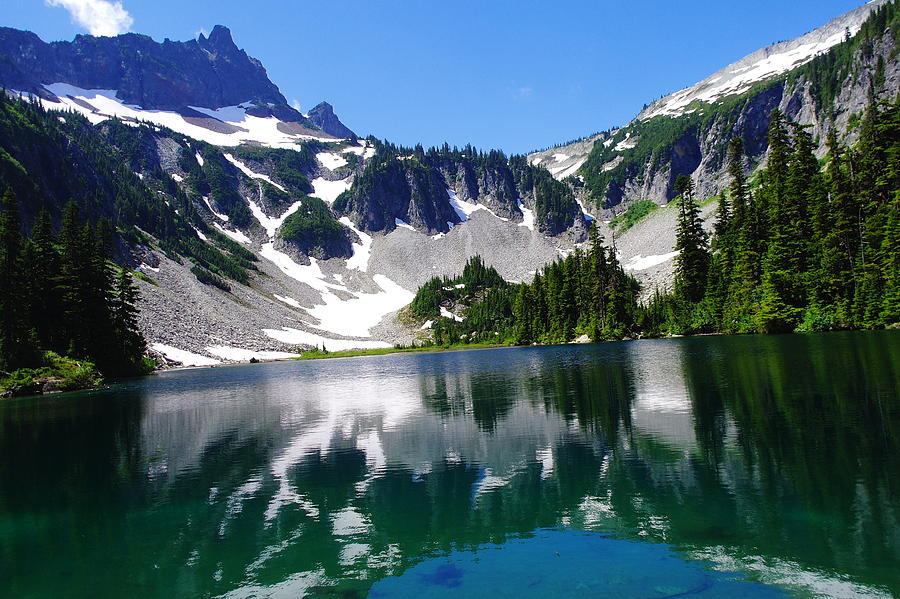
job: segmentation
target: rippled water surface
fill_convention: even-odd
[[[767,337],[716,337],[541,348],[523,348],[282,363],[173,372],[133,381],[102,392],[0,402],[0,596],[5,597],[711,597],[890,597],[900,592],[900,332]]]

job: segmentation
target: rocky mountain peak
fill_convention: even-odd
[[[327,102],[323,101],[310,110],[308,114],[308,119],[327,133],[336,137],[355,139],[357,135],[342,123],[335,114],[332,105]]]
[[[73,41],[45,42],[33,34],[8,28],[0,28],[0,86],[47,97],[45,85],[64,83],[85,89],[116,90],[119,99],[149,110],[185,111],[189,106],[212,108],[235,106],[248,101],[265,105],[280,106],[293,113],[293,120],[303,121],[302,116],[291,109],[276,85],[271,82],[262,64],[237,47],[228,28],[217,24],[208,37],[201,35],[197,40],[157,42],[145,35],[125,34],[114,37],[77,36]]]

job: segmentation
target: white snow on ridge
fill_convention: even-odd
[[[219,146],[234,146],[249,142],[255,142],[271,147],[298,149],[298,142],[309,139],[316,139],[332,142],[338,140],[325,134],[313,135],[283,132],[277,127],[283,122],[274,117],[255,117],[247,114],[248,103],[214,109],[192,106],[190,108],[206,116],[231,126],[234,130],[230,132],[220,132],[191,122],[176,112],[153,110],[146,110],[139,106],[126,104],[117,97],[117,90],[97,89],[86,89],[64,83],[54,83],[43,86],[58,98],[59,103],[41,99],[44,108],[50,110],[70,109],[84,115],[94,124],[115,116],[134,122],[143,121],[167,127],[182,134]]]
[[[595,217],[586,211],[585,207],[581,199],[577,198],[576,197],[576,201],[579,206],[584,217],[589,221],[594,221]]]
[[[279,184],[275,182],[268,176],[264,174],[259,174],[254,172],[242,162],[229,153],[223,153],[224,157],[246,175],[252,178],[262,180],[268,183],[283,192],[287,192],[285,188]]]
[[[339,195],[350,188],[352,182],[350,177],[342,180],[334,181],[329,181],[319,176],[311,182],[313,186],[314,190],[312,195],[321,199],[330,205],[336,200]]]
[[[471,214],[479,209],[479,205],[463,201],[458,198],[455,191],[448,189],[448,195],[451,206],[454,210],[461,221],[464,222],[468,220]]]
[[[344,289],[330,284],[324,281],[325,276],[315,259],[310,257],[311,264],[305,266],[296,263],[286,254],[275,249],[273,241],[262,245],[260,255],[273,263],[288,276],[311,287],[320,293],[329,292],[333,289]]]
[[[356,228],[350,219],[346,216],[339,219],[340,223],[349,228],[358,235],[361,241],[360,244],[352,244],[354,252],[352,257],[348,259],[346,265],[348,269],[355,269],[363,272],[367,271],[372,242],[372,237]]]
[[[322,293],[323,303],[305,311],[320,321],[315,327],[329,333],[351,337],[370,337],[370,329],[380,323],[384,316],[405,306],[412,301],[414,294],[383,275],[375,275],[371,278],[382,291],[375,293],[355,293],[353,298],[344,301],[332,293]]]
[[[576,173],[586,160],[587,156],[580,158],[570,165],[562,168],[552,168],[548,169],[557,180],[561,180]]]
[[[198,163],[201,167],[203,167],[205,163],[204,159],[199,151],[198,150],[195,154],[195,158]]]
[[[478,210],[482,210],[486,211],[496,218],[505,221],[509,221],[508,218],[501,217],[482,204],[478,204],[465,201],[459,199],[455,191],[448,189],[448,195],[450,204],[462,223],[468,221],[472,214]],[[452,229],[454,223],[447,222]]]
[[[616,151],[623,151],[634,148],[637,144],[638,140],[631,138],[631,132],[629,131],[624,139],[617,144],[614,149]]]
[[[793,40],[773,44],[753,53],[717,72],[691,87],[681,90],[653,103],[638,115],[638,119],[644,120],[663,115],[675,116],[688,112],[688,106],[694,102],[712,103],[720,98],[745,92],[758,82],[787,72],[811,60],[816,56],[825,52],[842,41],[847,32],[854,36],[872,10],[883,4],[885,0],[874,0],[832,20],[824,26]]]
[[[569,159],[569,155],[562,153],[556,153],[551,157],[558,163],[563,162]]]
[[[168,345],[160,343],[153,343],[150,348],[162,354],[168,359],[179,362],[185,366],[208,366],[222,363],[220,361],[203,355],[197,354]]]
[[[191,225],[198,237],[203,241],[208,241],[208,239],[198,228]]]

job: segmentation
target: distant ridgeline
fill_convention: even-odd
[[[531,284],[509,284],[477,258],[469,263],[460,278],[431,280],[419,290],[409,310],[420,319],[429,319],[436,344],[484,341],[531,343],[567,342],[583,334],[595,340],[641,335],[813,331],[897,326],[900,321],[900,101],[876,103],[873,99],[861,122],[858,143],[851,149],[839,143],[833,130],[827,140],[829,152],[822,166],[816,158],[811,134],[776,110],[770,115],[768,163],[749,183],[745,178],[741,138],[734,138],[729,145],[730,185],[722,197],[712,239],[704,229],[690,179],[682,175],[676,182],[678,213],[674,291],[668,293],[657,292],[647,306],[637,305],[637,282],[622,271],[614,252],[604,248],[593,226],[589,250],[579,250],[541,271]]]
[[[413,148],[404,148],[372,138],[376,152],[349,189],[338,198],[334,205],[336,212],[350,216],[360,229],[370,231],[389,231],[395,229],[396,218],[430,234],[446,232],[462,219],[449,200],[447,191],[452,188],[459,200],[484,206],[500,217],[515,221],[524,219],[519,200],[534,207],[537,230],[550,235],[556,235],[574,226],[585,227],[586,223],[570,186],[555,180],[546,169],[529,165],[524,156],[507,157],[499,150],[483,152],[468,146],[460,149],[446,145],[426,150],[420,145]]]

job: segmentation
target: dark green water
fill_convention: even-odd
[[[800,336],[707,338],[346,359],[171,372],[86,395],[0,401],[0,597],[631,597],[778,597],[782,596],[889,597],[900,593],[900,334],[883,332]]]

